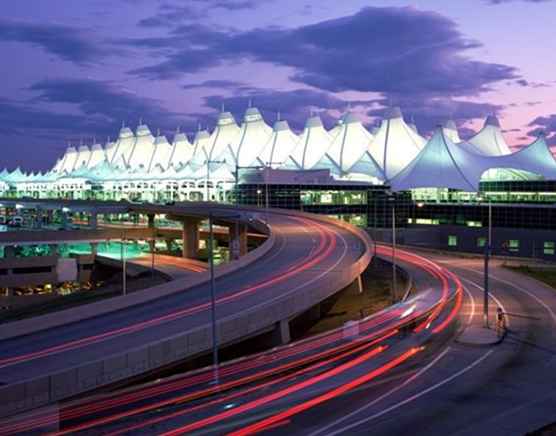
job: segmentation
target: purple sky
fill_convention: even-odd
[[[349,105],[367,125],[373,125],[389,104],[399,105],[425,134],[448,117],[454,118],[465,134],[479,127],[484,116],[496,112],[512,145],[527,143],[540,127],[547,131],[551,145],[556,145],[556,69],[553,19],[556,15],[556,0],[427,0],[408,2],[393,0],[358,1],[316,0],[90,0],[25,0],[4,3],[0,24],[0,52],[3,67],[0,71],[0,168],[48,169],[69,143],[90,144],[116,135],[122,122],[134,127],[142,117],[154,132],[159,129],[170,137],[177,126],[190,133],[199,125],[211,127],[222,104],[240,120],[250,98],[271,124],[279,110],[295,129],[300,129],[312,109],[320,113],[328,127]]]

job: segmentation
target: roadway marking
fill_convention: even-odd
[[[556,325],[556,315],[550,307],[541,299],[532,293],[521,287],[513,283],[499,277],[493,274],[490,274],[490,277],[494,278],[495,280],[505,284],[529,296],[533,299],[540,305],[547,310],[553,321]],[[482,274],[478,271],[470,268],[460,268],[472,272],[476,274]]]
[[[464,290],[467,294],[470,299],[471,303],[471,312],[469,316],[469,319],[467,323],[467,326],[471,325],[473,317],[474,317],[475,313],[475,302],[473,296],[467,287],[463,287]]]
[[[331,433],[327,433],[327,436],[334,436],[346,432],[363,424],[371,421],[416,400],[430,392],[435,390],[469,371],[479,364],[496,350],[489,350],[479,358],[469,365],[445,379],[428,388],[401,401],[369,417],[364,418],[349,425],[339,429]]]
[[[383,394],[369,403],[335,421],[334,421],[310,434],[308,436],[315,436],[326,431],[331,428],[347,420],[391,395],[410,383],[423,374],[434,365],[452,349],[448,346],[432,361],[398,386]],[[327,433],[327,435],[333,435],[337,433]]]
[[[495,275],[491,275],[494,279],[498,281],[508,285],[528,295],[548,311],[554,323],[556,323],[556,315],[548,305],[541,299],[532,293],[515,284],[512,283],[504,279],[502,279]]]
[[[493,299],[496,304],[501,308],[504,313],[508,313],[507,312],[505,308],[499,299],[494,296],[492,292],[489,291],[489,292],[488,296]],[[484,292],[484,288],[471,280],[461,277],[460,278],[460,279],[471,284],[472,285],[477,288]],[[510,321],[507,316],[506,319],[506,323],[509,328],[510,325]]]

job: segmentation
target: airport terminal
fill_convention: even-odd
[[[19,168],[0,172],[0,195],[6,198],[109,200],[135,202],[216,201],[235,204],[303,210],[340,218],[368,230],[377,240],[390,241],[393,221],[401,244],[479,253],[484,251],[486,228],[490,225],[498,229],[491,244],[493,252],[502,255],[554,259],[556,241],[553,237],[556,193],[556,164],[542,133],[532,144],[512,150],[506,142],[498,118],[490,115],[477,135],[461,140],[456,124],[449,120],[428,138],[419,134],[417,126],[405,122],[400,108],[392,108],[380,125],[369,132],[352,112],[347,113],[328,131],[318,116],[309,117],[302,132],[292,132],[286,120],[277,120],[271,128],[255,107],[248,107],[239,126],[231,112],[221,112],[212,131],[198,130],[192,139],[178,130],[171,142],[159,132],[154,136],[147,125],[141,123],[134,131],[124,125],[115,141],[108,140],[105,144],[70,146],[48,172],[28,173]],[[23,218],[13,209],[7,213],[15,225]]]

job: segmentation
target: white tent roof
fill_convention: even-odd
[[[369,148],[373,138],[370,134],[354,114],[348,113],[343,118],[343,122],[339,125],[339,129],[328,149],[327,153],[330,157],[338,166],[342,173],[347,173],[350,169],[365,153]]]
[[[78,149],[78,155],[74,169],[75,170],[79,169],[79,168],[83,167],[87,168],[88,166],[91,154],[89,147],[85,145],[81,145]]]
[[[480,181],[484,174],[495,169],[502,169],[514,171],[524,171],[541,176],[550,180],[556,180],[556,162],[542,134],[535,142],[515,153],[501,156],[483,156],[470,152],[455,144],[445,136],[442,129],[439,129],[416,158],[391,181],[392,189],[397,191],[418,188],[433,187],[459,189],[466,191],[478,191]]]
[[[478,133],[467,141],[471,145],[471,149],[475,149],[479,153],[488,156],[497,156],[510,154],[511,151],[506,142],[501,131],[500,124],[498,118],[494,116],[489,116],[485,121],[484,126]]]
[[[138,126],[136,132],[136,140],[129,157],[127,160],[129,166],[132,170],[139,169],[143,169],[148,170],[155,150],[154,142],[154,138],[148,126],[143,124]]]
[[[235,153],[236,161],[239,166],[250,166],[262,152],[272,133],[271,127],[267,125],[263,119],[261,114],[257,108],[253,107],[249,107],[245,113],[238,138],[237,147],[232,143],[232,149]]]
[[[236,146],[239,142],[238,136],[240,132],[240,129],[233,116],[230,112],[223,112],[219,114],[216,126],[210,137],[210,141],[206,151],[210,160],[217,160],[221,159],[221,155],[226,151],[228,146]]]
[[[177,131],[174,137],[172,153],[169,160],[169,165],[177,169],[183,166],[192,158],[194,150],[194,146],[190,143],[186,135],[186,134],[178,132]]]
[[[155,138],[154,145],[154,152],[152,156],[151,162],[149,166],[149,170],[153,169],[158,166],[164,170],[168,168],[171,156],[173,149],[172,145],[168,143],[167,138],[164,136],[159,135]]]
[[[369,152],[382,169],[387,179],[393,178],[414,159],[423,147],[426,141],[405,123],[399,108],[393,108],[382,122],[369,148]]]
[[[280,120],[275,122],[272,134],[256,161],[252,162],[250,165],[254,166],[258,165],[269,166],[273,168],[277,168],[285,162],[299,140],[299,137],[290,128],[286,120]]]
[[[94,144],[91,148],[90,157],[88,165],[88,168],[92,168],[104,161],[106,159],[106,155],[104,150],[101,144]]]
[[[129,162],[129,158],[132,152],[135,141],[135,137],[133,133],[130,128],[126,127],[122,127],[120,130],[118,139],[115,144],[112,152],[112,147],[107,149],[107,154],[110,160],[113,165],[121,165],[121,162]]]
[[[78,152],[76,148],[71,146],[67,148],[63,165],[62,169],[62,173],[63,172],[69,173],[72,172],[75,167],[77,160],[78,156]]]
[[[323,157],[330,145],[331,141],[331,137],[325,129],[319,116],[310,117],[306,122],[305,127],[296,146],[293,150],[283,168],[289,168],[289,162],[293,161],[298,165],[300,169],[312,169]]]
[[[438,128],[433,136],[412,162],[399,172],[390,182],[392,189],[396,191],[418,188],[426,188],[437,187],[457,189],[467,191],[477,191],[480,179],[485,167],[487,158],[471,153],[457,146],[444,135],[442,129]]]
[[[444,123],[443,128],[444,135],[451,141],[456,144],[462,142],[456,125],[454,121],[453,120],[449,120]]]
[[[63,156],[57,160],[56,164],[55,165],[52,170],[53,172],[60,173],[64,171],[65,163],[67,159],[67,157],[69,146],[64,152]]]
[[[206,130],[199,130],[196,134],[194,139],[193,146],[194,150],[192,156],[188,164],[195,172],[200,166],[204,165],[208,157],[208,153],[210,146],[210,133]]]

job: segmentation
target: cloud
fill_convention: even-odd
[[[65,60],[79,64],[87,64],[95,61],[107,55],[107,53],[99,44],[95,42],[93,37],[89,32],[73,27],[62,25],[46,24],[0,19],[0,40],[27,43],[40,48]]]
[[[233,96],[225,97],[218,95],[210,95],[204,98],[206,106],[219,111],[223,104],[227,110],[237,114],[237,120],[241,119],[245,110],[250,102],[260,110],[269,124],[276,119],[279,111],[282,119],[287,120],[291,127],[299,130],[303,128],[306,120],[310,115],[312,111],[318,112],[326,123],[331,124],[335,121],[333,117],[329,115],[327,111],[332,110],[344,111],[348,105],[346,101],[325,92],[307,89],[298,89],[287,91],[245,87]]]
[[[155,15],[141,19],[138,23],[139,26],[146,27],[166,27],[173,26],[185,23],[192,23],[202,19],[207,19],[211,11],[215,9],[222,9],[228,11],[235,11],[249,9],[255,9],[268,0],[191,0],[186,4],[180,3],[164,2],[160,5],[158,10]]]
[[[552,1],[553,0],[484,0],[488,3],[494,5],[504,4],[517,1],[521,1],[529,3],[544,3]]]
[[[181,115],[167,110],[162,105],[160,101],[151,98],[141,97],[109,81],[74,79],[67,79],[44,80],[33,84],[29,89],[39,94],[31,101],[36,102],[56,104],[63,103],[76,105],[83,114],[88,117],[98,117],[105,120],[105,124],[118,124],[122,121],[134,122],[140,118],[152,122],[154,127],[169,128],[175,128]]]
[[[130,73],[154,80],[178,78],[185,74],[203,71],[226,62],[235,62],[246,59],[293,68],[292,80],[317,88],[334,92],[350,90],[389,93],[406,93],[426,95],[430,97],[476,95],[491,88],[492,84],[502,80],[518,79],[517,71],[510,66],[473,60],[465,55],[468,49],[481,47],[480,43],[464,38],[453,21],[437,13],[421,11],[413,8],[368,7],[353,15],[291,29],[270,27],[242,32],[218,30],[197,24],[177,28],[164,41],[144,39],[131,40],[127,43],[137,46],[159,48],[162,42],[170,53],[166,58],[157,64],[135,69]]]
[[[188,90],[188,89],[205,88],[232,89],[236,90],[245,86],[242,82],[229,80],[208,80],[199,83],[187,84],[182,86],[182,88]]]
[[[448,119],[452,119],[461,125],[466,122],[475,119],[483,119],[490,114],[497,113],[503,110],[503,106],[489,103],[481,103],[459,100],[448,98],[430,98],[419,96],[394,96],[394,97],[375,100],[379,107],[368,111],[369,116],[381,118],[389,106],[400,106],[404,115],[406,120],[414,120],[422,133],[429,133],[433,131],[437,125],[443,124]]]
[[[530,137],[536,137],[540,132],[544,132],[546,134],[548,145],[556,145],[556,114],[552,114],[550,115],[537,117],[528,124],[529,127],[535,127],[526,134]]]

